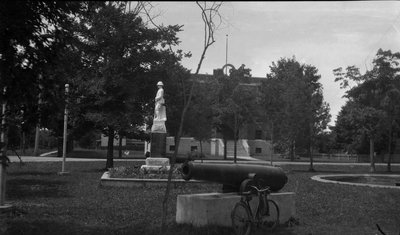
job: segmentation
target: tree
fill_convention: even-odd
[[[381,93],[380,104],[381,109],[384,111],[386,118],[384,122],[385,128],[387,131],[386,135],[388,136],[387,149],[388,156],[387,171],[391,171],[391,167],[393,138],[394,133],[399,130],[400,118],[399,119],[400,109],[400,81],[398,73],[400,71],[399,64],[400,57],[400,53],[392,53],[389,49],[388,51],[378,50],[376,58],[374,61],[374,70],[376,70],[377,76],[379,83],[378,88]]]
[[[208,49],[215,41],[214,37],[214,33],[218,25],[216,25],[216,20],[221,20],[219,13],[219,9],[222,3],[217,3],[215,2],[210,5],[205,2],[203,3],[195,2],[199,7],[201,11],[202,19],[204,23],[204,45],[202,54],[201,54],[197,68],[194,74],[197,75],[199,72]],[[172,170],[174,166],[179,149],[180,138],[182,134],[184,122],[188,108],[190,107],[196,82],[192,80],[192,83],[188,92],[183,91],[183,107],[178,130],[175,136],[175,150],[171,160],[171,167],[169,172],[168,177],[167,185],[163,201],[163,208],[162,221],[161,232],[165,232],[166,221],[166,217],[168,206],[168,202],[172,176]],[[183,89],[185,89],[185,83],[182,83]]]
[[[237,142],[239,138],[240,130],[245,126],[243,125],[256,122],[255,118],[259,115],[258,111],[260,94],[258,87],[249,84],[247,80],[251,76],[250,69],[245,69],[243,64],[239,69],[231,68],[229,76],[219,76],[220,89],[219,92],[219,101],[216,115],[217,125],[224,135],[224,139],[227,139],[227,135],[231,130],[233,134],[234,146],[234,161],[236,164],[237,158]]]
[[[381,120],[384,119],[384,112],[373,108],[372,107],[362,106],[354,102],[348,102],[347,105],[346,112],[341,112],[338,117],[336,131],[343,135],[342,129],[346,128],[346,131],[350,134],[349,138],[357,138],[360,142],[364,136],[368,137],[369,141],[370,151],[370,170],[371,172],[375,171],[374,153],[375,153],[374,145],[379,135],[379,131],[382,127],[381,124]]]
[[[63,39],[70,34],[69,27],[71,23],[72,16],[81,12],[83,3],[79,2],[58,2],[36,1],[3,1],[0,5],[0,17],[1,19],[0,30],[2,41],[0,44],[1,65],[0,74],[1,80],[0,87],[7,87],[7,94],[5,98],[7,101],[9,120],[14,120],[16,116],[20,115],[21,110],[24,110],[23,120],[26,131],[34,126],[38,123],[39,117],[38,96],[45,88],[49,90],[54,90],[54,84],[48,76],[44,76],[47,70],[54,62],[57,57],[57,51],[64,46]],[[47,87],[40,87],[46,83]]]
[[[202,143],[207,140],[211,137],[214,125],[214,108],[216,104],[218,91],[217,93],[218,86],[215,81],[204,81],[204,83],[199,83],[196,88],[193,95],[192,104],[188,110],[187,117],[184,124],[184,132],[189,136],[193,137],[200,142],[200,157],[203,157],[203,150]]]
[[[312,149],[314,145],[316,136],[322,132],[326,127],[330,119],[329,110],[329,106],[323,99],[322,86],[319,82],[320,76],[317,69],[313,66],[309,65],[301,64],[293,57],[292,59],[283,58],[276,63],[274,61],[270,67],[271,73],[267,74],[267,80],[263,82],[261,90],[263,95],[264,110],[270,123],[276,145],[280,145],[289,150],[290,159],[294,161],[295,146],[306,149],[307,155],[310,159],[310,170],[314,170],[313,166]]]
[[[330,120],[330,115],[329,113],[330,109],[328,104],[323,100],[322,85],[318,81],[321,76],[317,74],[318,72],[316,68],[307,64],[304,68],[304,88],[303,88],[305,100],[305,111],[306,115],[305,122],[305,133],[307,141],[306,150],[307,148],[307,154],[310,160],[310,164],[309,171],[315,171],[313,165],[313,159],[312,150],[315,145],[316,141],[316,137],[320,134],[326,129],[327,125]]]
[[[169,50],[169,46],[174,46],[179,43],[176,34],[180,29],[179,25],[154,28],[149,28],[134,12],[125,12],[125,3],[104,2],[100,5],[95,5],[89,8],[88,16],[80,21],[77,26],[80,42],[77,46],[82,47],[84,68],[76,83],[77,89],[84,97],[81,105],[85,110],[84,118],[94,123],[96,127],[105,132],[109,138],[107,153],[106,168],[113,167],[113,140],[116,133],[126,134],[122,130],[135,130],[137,126],[142,125],[145,117],[150,112],[149,105],[153,99],[153,86],[163,73],[156,70],[168,60],[179,61],[179,56]]]
[[[294,151],[296,136],[300,133],[303,126],[300,120],[305,116],[302,109],[302,103],[298,93],[301,82],[300,78],[303,78],[303,66],[293,58],[291,59],[282,59],[275,63],[274,61],[270,67],[271,73],[266,75],[269,80],[276,80],[279,85],[278,88],[278,98],[282,101],[282,105],[280,109],[281,117],[276,124],[274,124],[275,139],[279,140],[281,144],[286,145],[289,150],[290,159],[294,161]]]
[[[399,66],[400,53],[392,53],[390,50],[386,51],[379,49],[373,62],[373,68],[364,74],[360,74],[359,69],[354,66],[347,67],[344,73],[342,68],[334,69],[335,81],[341,81],[342,88],[347,89],[346,96],[349,100],[347,110],[339,115],[336,127],[339,137],[348,135],[347,140],[360,139],[354,136],[361,133],[350,133],[344,130],[343,126],[349,125],[345,123],[355,123],[355,120],[362,121],[362,128],[363,132],[370,140],[370,149],[371,171],[374,171],[374,160],[373,155],[376,150],[374,144],[379,141],[387,137],[387,143],[380,146],[386,145],[389,157],[387,170],[390,171],[391,158],[393,141],[393,133],[398,126],[399,120],[398,112],[400,104],[398,98],[400,94],[399,79]],[[360,117],[351,114],[358,113],[360,109],[364,111]],[[352,82],[357,84],[353,86],[349,85]]]

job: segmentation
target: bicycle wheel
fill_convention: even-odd
[[[272,231],[278,226],[279,222],[279,210],[278,206],[275,201],[268,199],[267,201],[269,209],[269,211],[268,215],[265,215],[261,216],[262,221],[261,222],[262,228],[268,231]],[[261,217],[256,217],[259,218]]]
[[[237,202],[231,214],[232,224],[233,229],[236,235],[250,235],[252,222],[251,221],[251,216],[250,211],[247,205],[243,202]]]

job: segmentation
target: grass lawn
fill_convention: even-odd
[[[19,210],[13,215],[0,215],[0,234],[38,234],[42,235],[69,234],[175,234],[231,234],[232,230],[228,228],[196,228],[175,224],[176,196],[180,194],[220,191],[221,187],[217,185],[186,185],[173,188],[170,201],[168,216],[169,225],[167,230],[160,233],[162,200],[164,193],[164,187],[113,188],[99,187],[99,181],[106,162],[67,162],[66,169],[72,173],[68,176],[58,176],[57,172],[61,170],[61,163],[45,162],[47,163],[27,163],[21,167],[18,163],[12,163],[8,169],[7,182],[7,201],[11,202]],[[300,223],[292,227],[281,227],[273,234],[379,234],[375,224],[379,224],[387,234],[398,234],[400,230],[400,190],[350,186],[322,183],[311,180],[310,177],[316,174],[349,173],[368,173],[368,166],[317,166],[316,173],[307,172],[308,166],[283,166],[289,178],[288,184],[282,190],[296,192],[296,205],[297,217]],[[131,162],[114,162],[115,166],[135,164]],[[394,173],[400,174],[400,166],[394,166]],[[377,166],[378,171],[384,172],[385,166]]]

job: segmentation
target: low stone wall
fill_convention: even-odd
[[[177,199],[176,222],[179,224],[190,224],[196,226],[200,226],[215,225],[228,227],[232,227],[231,217],[231,213],[236,203],[240,201],[241,196],[236,193],[205,193],[201,194],[178,195]],[[277,203],[280,211],[280,215],[279,219],[281,224],[285,223],[295,216],[296,212],[295,207],[295,193],[291,192],[284,192],[280,193],[271,193],[268,197]],[[251,202],[252,210],[254,212],[259,200],[255,196]]]

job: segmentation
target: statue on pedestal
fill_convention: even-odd
[[[164,96],[164,91],[163,87],[164,85],[160,80],[157,84],[158,90],[155,99],[155,109],[154,114],[153,125],[151,131],[154,132],[166,133],[165,121],[167,120],[166,114],[166,110]]]

